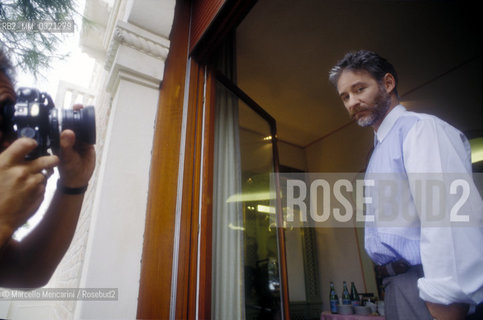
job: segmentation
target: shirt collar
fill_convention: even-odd
[[[377,131],[375,133],[374,145],[378,144],[376,143],[381,143],[386,136],[394,125],[398,118],[406,111],[405,107],[400,104],[399,104],[390,111],[383,120]]]

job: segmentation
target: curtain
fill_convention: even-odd
[[[222,85],[218,84],[216,90],[215,150],[214,159],[213,238],[212,319],[245,319],[244,271],[244,233],[242,203],[238,201],[227,201],[230,196],[242,194],[242,182],[238,114],[238,99],[225,89]],[[218,61],[220,70],[229,78],[234,79],[233,64],[233,40],[222,49]]]

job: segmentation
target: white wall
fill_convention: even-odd
[[[278,145],[279,157],[281,165],[286,166],[303,171],[307,170],[307,166],[306,159],[304,149],[300,147],[280,141],[279,140]]]
[[[118,288],[119,298],[117,302],[78,302],[79,318],[84,319],[134,319],[136,313],[140,271],[140,265],[143,242],[147,195],[149,179],[149,160],[151,153],[153,132],[157,103],[145,104],[139,100],[157,101],[159,93],[156,89],[141,86],[127,80],[121,80],[113,102],[100,175],[101,182],[98,188],[97,204],[90,231],[91,235],[84,270],[84,277],[79,286],[85,288]]]
[[[289,300],[292,302],[306,300],[305,284],[304,265],[303,250],[302,235],[299,228],[292,229],[288,228],[285,231],[287,262],[288,281],[289,291]],[[303,171],[306,171],[306,164],[305,153],[303,148],[279,141],[278,146],[280,164],[286,166]]]
[[[168,53],[169,43],[168,37],[174,14],[174,0],[161,1],[131,1],[128,6],[125,1],[114,2],[114,10],[106,27],[107,32],[111,32],[103,63],[108,75],[103,85],[103,90],[108,91],[112,97],[112,106],[108,114],[107,134],[105,138],[99,177],[83,271],[79,284],[80,288],[116,288],[118,292],[118,300],[113,302],[79,301],[76,306],[74,319],[134,319],[136,315],[149,180],[152,147],[159,94],[159,86],[164,74],[164,64]],[[143,23],[137,23],[140,18]]]
[[[329,283],[333,280],[340,297],[342,292],[342,281],[354,281],[359,292],[373,292],[377,294],[371,264],[367,261],[360,236],[361,231],[353,228],[330,228],[318,227],[316,231],[316,245],[318,253],[319,273],[320,285],[324,309],[328,310],[328,303]],[[358,172],[364,168],[367,154],[373,140],[372,130],[359,128],[355,123],[313,144],[305,149],[281,142],[279,146],[280,164],[309,172]],[[302,241],[299,229],[286,229],[286,243],[289,287],[290,301],[305,301],[305,290]]]
[[[330,228],[318,227],[316,231],[316,239],[318,252],[320,284],[324,310],[329,310],[329,282],[333,281],[340,298],[342,293],[342,282],[347,281],[349,285],[352,280],[360,293],[365,291],[377,294],[374,277],[372,270],[363,270],[362,263],[367,269],[372,267],[367,264],[363,247],[363,243],[358,236],[359,231],[354,228]],[[367,155],[373,140],[372,130],[360,128],[355,123],[305,148],[308,172],[335,172],[354,173],[358,172],[364,168]]]

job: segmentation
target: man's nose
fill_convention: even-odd
[[[346,102],[346,107],[350,114],[352,114],[352,113],[356,107],[358,107],[360,103],[358,99],[355,97],[351,95],[352,96],[349,96]]]

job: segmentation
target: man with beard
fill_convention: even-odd
[[[447,225],[427,226],[418,198],[422,199],[415,186],[418,179],[424,181],[431,174],[461,173],[471,177],[471,150],[466,137],[456,129],[437,117],[407,111],[400,103],[397,91],[398,77],[393,66],[385,59],[373,52],[362,50],[346,54],[330,71],[329,79],[336,88],[341,99],[350,116],[362,127],[371,126],[375,133],[375,145],[366,172],[366,179],[382,173],[397,177],[395,185],[404,187],[395,197],[385,198],[376,181],[373,188],[366,188],[366,193],[373,201],[367,204],[366,211],[365,244],[366,251],[376,265],[376,271],[383,279],[386,319],[464,319],[468,313],[472,313],[477,305],[483,301],[483,264],[481,216],[483,209],[481,198],[471,178],[468,179],[473,189],[470,200],[471,205],[469,216],[477,225],[458,227]],[[394,208],[397,223],[383,225],[382,219],[388,210]],[[445,210],[442,215],[451,216]]]
[[[0,287],[19,288],[31,288],[43,286],[47,283],[69,246],[74,234],[86,189],[95,165],[95,146],[77,142],[73,130],[64,130],[60,136],[60,155],[43,156],[33,160],[26,160],[25,157],[37,147],[37,141],[28,138],[11,139],[2,114],[5,106],[15,103],[16,95],[13,86],[13,66],[0,47]],[[55,166],[59,169],[60,178],[57,184],[57,188],[49,206],[40,223],[21,241],[17,241],[11,237],[37,210],[43,201],[47,179]],[[78,104],[75,108],[82,108]]]

